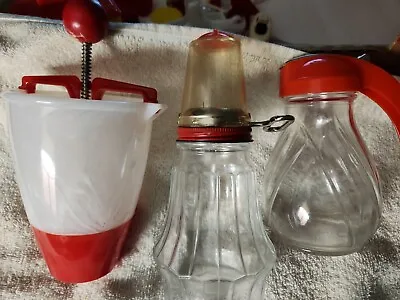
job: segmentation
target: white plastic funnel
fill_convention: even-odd
[[[17,91],[3,93],[2,97],[6,100],[8,111],[8,124],[16,170],[17,179],[28,218],[32,226],[44,232],[60,235],[81,235],[98,233],[112,229],[130,220],[134,214],[146,166],[153,120],[166,108],[160,104],[134,102],[129,100],[78,100],[65,97],[61,98],[55,94],[29,94]]]

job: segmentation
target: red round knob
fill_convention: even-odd
[[[94,0],[68,0],[65,5],[63,11],[63,15],[62,15],[64,26],[67,32],[83,43],[96,43],[102,40],[106,35],[108,27],[108,22],[106,14],[104,10],[100,4]]]

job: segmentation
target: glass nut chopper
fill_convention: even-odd
[[[293,122],[292,116],[278,116],[265,122],[253,123],[247,110],[240,41],[215,30],[191,42],[189,49],[186,78],[180,115],[178,121],[178,134],[177,147],[179,151],[178,157],[172,171],[168,214],[164,231],[154,250],[155,259],[160,267],[165,286],[165,299],[206,300],[263,299],[266,278],[270,272],[276,259],[274,247],[265,233],[255,194],[255,176],[249,162],[247,154],[251,140],[251,126],[263,126],[266,131],[276,131],[284,129]],[[278,127],[272,126],[277,120],[284,123]]]
[[[296,117],[296,123],[281,135],[272,153],[266,168],[267,172],[265,179],[266,209],[267,222],[276,236],[286,244],[315,254],[326,255],[343,255],[359,251],[377,229],[381,214],[381,193],[378,173],[375,164],[364,143],[355,123],[353,104],[358,92],[366,95],[378,104],[388,115],[399,133],[400,121],[400,83],[386,72],[366,61],[350,57],[335,55],[308,55],[287,62],[280,70],[280,94],[286,104],[287,112]]]

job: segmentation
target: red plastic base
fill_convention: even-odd
[[[69,283],[80,283],[92,281],[101,278],[110,272],[117,263],[120,257],[122,247],[126,237],[131,220],[114,229],[96,234],[67,236],[50,234],[37,229],[33,227],[33,231],[37,241],[40,250],[53,277],[62,282]]]

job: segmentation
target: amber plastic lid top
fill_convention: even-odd
[[[249,126],[250,118],[247,108],[243,64],[241,54],[241,45],[240,41],[224,33],[214,30],[214,31],[204,35],[191,42],[189,49],[184,90],[182,101],[181,112],[179,116],[178,125],[181,127],[224,127]]]

